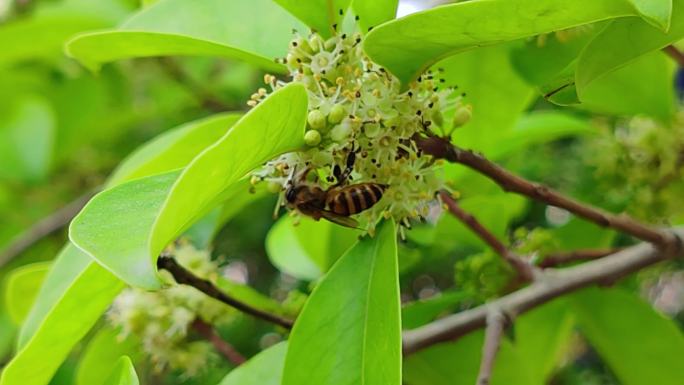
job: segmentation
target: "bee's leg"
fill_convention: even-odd
[[[346,182],[350,175],[353,170],[356,158],[356,152],[352,146],[352,148],[347,155],[346,162],[346,166],[344,171],[340,171],[340,167],[336,164],[333,170],[333,173],[336,178],[338,182],[335,186],[341,186]]]

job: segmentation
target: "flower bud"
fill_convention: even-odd
[[[321,141],[321,136],[319,131],[315,130],[310,130],[308,131],[307,131],[304,137],[305,143],[310,146],[314,146],[318,145]]]
[[[312,110],[308,115],[307,120],[312,129],[320,129],[324,127],[325,127],[326,121],[326,117],[321,111],[316,109],[317,110]]]
[[[338,142],[342,142],[348,138],[352,131],[351,125],[345,122],[336,126],[331,130],[330,136],[334,141]]]
[[[282,187],[280,184],[270,181],[272,182],[268,182],[267,187],[267,191],[271,193],[275,194],[279,193],[282,189]]]
[[[460,127],[467,123],[471,119],[472,115],[472,107],[469,103],[468,105],[459,106],[456,110],[454,114],[453,123],[454,128]]]
[[[333,105],[328,116],[328,121],[333,124],[336,124],[342,121],[342,120],[346,115],[347,113],[345,107],[341,104],[337,104]]]

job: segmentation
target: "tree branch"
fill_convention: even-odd
[[[211,343],[217,351],[223,355],[227,360],[237,366],[240,365],[246,361],[245,357],[240,354],[231,344],[221,338],[221,337],[211,325],[198,318],[193,321],[192,326],[195,331],[196,331]]]
[[[505,260],[509,263],[522,279],[526,281],[530,281],[534,280],[536,268],[517,256],[512,252],[487,229],[471,214],[463,210],[453,198],[445,191],[440,191],[440,199],[446,204],[449,212],[458,218]]]
[[[684,229],[678,229],[669,233],[677,240],[676,247],[664,250],[648,243],[642,243],[597,260],[565,269],[548,269],[541,272],[541,276],[529,286],[493,301],[488,304],[448,316],[416,329],[403,332],[403,348],[405,356],[432,345],[452,340],[485,326],[489,309],[496,307],[512,319],[533,308],[560,296],[588,286],[614,281],[628,274],[669,258],[683,255],[682,240],[684,236]]]
[[[604,227],[610,227],[631,235],[639,239],[650,242],[667,249],[676,247],[677,240],[668,232],[645,225],[625,215],[616,215],[580,202],[559,193],[544,185],[528,181],[508,171],[487,159],[481,155],[469,150],[464,150],[452,144],[446,139],[433,136],[425,138],[417,138],[416,142],[419,148],[424,152],[436,158],[462,164],[482,174],[497,183],[504,191],[517,193],[556,207],[562,208],[578,216]]]
[[[278,325],[290,330],[293,325],[293,321],[274,314],[269,313],[254,307],[237,299],[231,297],[219,289],[211,282],[198,277],[178,263],[174,258],[161,255],[157,262],[158,269],[164,269],[170,272],[178,284],[183,284],[191,286],[209,296],[252,316]]]
[[[567,252],[562,252],[550,254],[544,257],[541,262],[537,266],[542,268],[557,267],[557,266],[573,262],[592,260],[602,258],[611,254],[613,254],[623,249],[624,248],[607,248],[605,249],[594,249],[578,250]]]
[[[476,385],[489,385],[496,355],[499,349],[504,329],[506,326],[506,317],[500,309],[491,307],[487,314],[486,323],[485,338],[479,372],[476,383]]]
[[[41,239],[59,230],[65,226],[72,220],[99,189],[96,189],[79,197],[65,206],[41,220],[12,240],[6,248],[0,252],[0,266],[1,268]]]
[[[675,47],[676,46],[670,45],[662,49],[669,56],[677,62],[680,67],[684,67],[684,54]]]

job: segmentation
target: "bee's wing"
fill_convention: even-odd
[[[322,210],[322,217],[332,222],[342,226],[358,229],[358,222],[354,219],[349,217],[343,216],[337,214],[327,210]]]

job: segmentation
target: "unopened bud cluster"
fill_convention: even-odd
[[[193,341],[190,337],[193,321],[200,320],[213,325],[229,322],[233,315],[229,308],[191,287],[176,285],[168,272],[161,270],[165,280],[172,286],[163,290],[151,292],[130,288],[121,293],[114,302],[108,314],[108,319],[112,325],[120,328],[122,338],[132,335],[141,341],[142,348],[148,356],[156,371],[171,369],[182,371],[185,376],[194,376],[207,366],[207,362],[217,358],[213,348],[207,341],[199,339]],[[210,258],[209,251],[199,250],[188,244],[181,243],[168,250],[178,261],[182,265],[200,277],[208,279],[219,274],[219,267]]]
[[[270,191],[282,193],[299,173],[308,169],[315,178],[306,182],[325,190],[338,182],[333,173],[335,166],[344,169],[350,152],[356,153],[352,174],[346,184],[366,182],[387,185],[382,200],[359,215],[371,232],[379,217],[391,217],[404,226],[410,227],[410,219],[425,217],[437,191],[444,187],[439,165],[432,157],[424,155],[414,141],[415,135],[450,134],[453,129],[466,123],[471,115],[470,107],[463,104],[461,96],[445,85],[440,71],[428,71],[402,89],[400,81],[382,67],[370,61],[363,52],[361,34],[339,34],[326,40],[316,33],[312,33],[308,38],[295,34],[284,62],[289,70],[293,82],[305,84],[309,98],[309,107],[304,141],[308,148],[299,152],[289,153],[269,162],[252,176],[253,183],[267,182]],[[264,81],[274,90],[286,84],[267,74]],[[260,89],[250,100],[249,105],[255,105],[268,95],[265,89]]]

